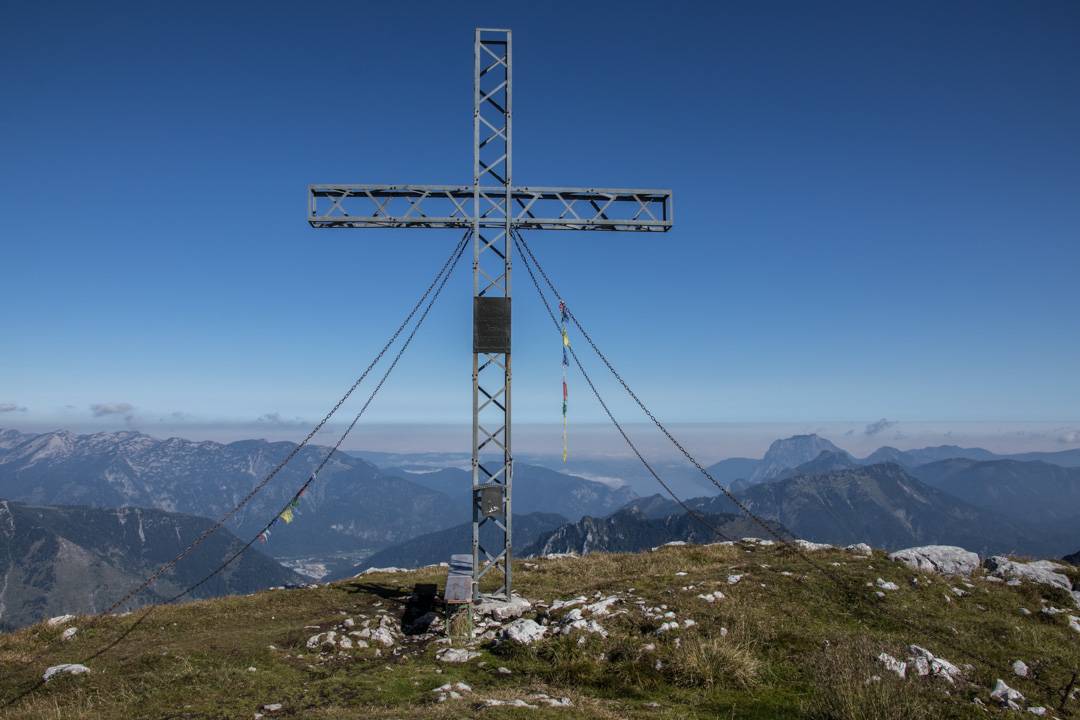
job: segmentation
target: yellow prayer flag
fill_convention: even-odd
[[[293,522],[293,510],[290,506],[282,512],[280,516],[287,524]]]

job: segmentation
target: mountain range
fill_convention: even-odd
[[[0,500],[0,630],[10,630],[54,615],[99,612],[108,607],[165,562],[173,558],[211,524],[204,518],[150,509],[129,508],[45,507]],[[240,541],[227,530],[217,532],[124,609],[164,600],[204,577],[240,547]],[[234,593],[246,593],[272,586],[301,582],[300,577],[254,549],[240,556],[236,561],[193,593],[192,598],[202,598]]]
[[[657,517],[651,516],[634,504],[605,518],[586,517],[575,523],[568,523],[544,535],[520,552],[527,556],[572,553],[583,555],[593,552],[633,552],[643,550],[677,540],[694,543],[707,543],[719,540],[712,528],[729,537],[743,537],[760,535],[764,532],[751,520],[739,514],[725,513],[703,513],[706,524],[686,513],[675,513]]]
[[[1002,455],[980,448],[967,448],[951,445],[902,450],[887,446],[879,448],[865,458],[856,458],[830,441],[815,434],[806,434],[775,440],[761,459],[732,458],[710,465],[707,469],[719,482],[735,489],[740,489],[782,477],[792,477],[794,469],[816,460],[825,452],[831,453],[827,457],[835,469],[843,466],[871,465],[890,462],[909,469],[939,461],[958,459],[982,461],[1011,460],[1023,462],[1037,461],[1062,467],[1080,467],[1080,448],[1055,452],[1036,452]]]
[[[782,471],[780,478],[734,491],[740,503],[762,518],[788,530],[791,536],[838,545],[864,542],[891,549],[930,544],[960,545],[985,554],[1009,552],[1055,556],[1080,545],[1080,526],[1073,515],[1080,506],[1075,500],[1080,488],[1080,479],[1074,479],[1075,469],[1059,468],[1041,476],[1039,464],[1013,461],[948,461],[950,467],[976,468],[958,495],[923,481],[895,462],[861,466],[845,455],[824,449],[818,457],[796,468]],[[622,510],[602,519],[587,517],[554,530],[529,549],[533,552],[634,551],[671,541],[702,542],[703,530],[675,501],[658,495],[635,499]],[[741,510],[725,496],[708,496],[685,501],[696,511],[719,517],[735,516]],[[1012,478],[1023,471],[1044,480],[1015,488],[1003,471],[1012,469]],[[752,525],[743,529],[750,535],[763,536],[762,528]],[[1013,508],[1009,499],[1015,495],[1024,499]],[[979,483],[982,476],[990,477],[981,491]],[[1056,517],[1052,507],[1062,508]]]
[[[81,435],[63,431],[29,435],[8,430],[0,432],[0,497],[39,505],[82,505],[105,508],[135,506],[216,518],[231,508],[296,447],[293,443],[246,440],[227,444],[171,438],[163,441],[135,431]],[[265,549],[276,557],[331,557],[349,553],[357,557],[417,536],[450,527],[468,520],[470,476],[466,471],[450,468],[427,474],[382,470],[364,459],[336,452],[301,499],[296,523],[273,533]],[[634,496],[632,491],[524,464],[515,470],[515,508],[518,513],[553,512],[574,520],[586,514],[609,514]],[[229,527],[241,537],[251,537],[282,508],[330,450],[308,445],[239,513]]]
[[[178,539],[206,520],[189,515],[221,516],[296,447],[291,443],[248,440],[225,444],[154,438],[134,431],[80,435],[64,431],[36,434],[0,430],[0,498],[6,498],[20,530],[8,538],[8,589],[0,593],[0,617],[28,617],[66,606],[100,608],[114,588],[132,584],[153,567],[153,558],[171,558]],[[946,543],[986,552],[1019,552],[1059,557],[1080,547],[1080,453],[1073,451],[1000,456],[982,449],[945,446],[903,451],[883,447],[861,460],[815,434],[774,441],[762,459],[730,458],[710,466],[712,475],[765,520],[805,539],[836,544],[867,542],[887,548]],[[318,567],[317,577],[342,577],[370,567],[425,565],[446,560],[452,552],[467,552],[471,543],[468,513],[471,478],[460,454],[335,454],[301,500],[295,523],[278,526],[262,550],[296,568]],[[584,552],[602,550],[638,550],[672,541],[707,542],[713,535],[672,500],[659,496],[639,497],[599,460],[585,465],[602,483],[519,460],[514,466],[515,552]],[[229,529],[247,540],[281,509],[329,450],[309,445],[235,519]],[[765,534],[726,497],[711,494],[686,501],[732,537]],[[204,588],[209,595],[255,587],[246,566],[237,566],[238,576]],[[257,559],[269,566],[249,571],[279,585],[297,577],[261,555]],[[236,537],[220,534],[201,568],[208,567]],[[78,525],[102,529],[98,535],[72,537]],[[54,537],[41,553],[26,537]],[[131,528],[143,527],[139,545],[132,545]],[[59,580],[38,581],[49,572]],[[16,569],[25,558],[31,569]]]

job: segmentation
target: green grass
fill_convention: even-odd
[[[658,624],[626,602],[611,608],[630,612],[599,619],[609,634],[550,637],[534,647],[481,647],[482,656],[462,666],[435,662],[438,645],[429,640],[407,640],[397,654],[361,649],[327,657],[306,649],[306,638],[351,616],[358,624],[385,609],[398,616],[413,583],[441,581],[445,571],[376,575],[317,589],[279,591],[162,607],[114,649],[88,663],[91,675],[58,678],[0,712],[0,720],[59,718],[252,718],[265,703],[283,703],[284,709],[270,717],[379,718],[804,718],[812,720],[986,717],[973,703],[999,676],[1033,700],[1048,704],[1036,683],[1011,676],[1011,662],[1022,658],[1045,684],[1061,688],[1080,663],[1080,634],[1069,629],[1063,615],[1048,619],[1038,612],[1044,599],[1063,608],[1072,607],[1049,588],[1027,584],[1014,588],[975,577],[968,589],[957,580],[916,574],[878,554],[863,560],[841,551],[815,552],[812,557],[844,582],[841,589],[786,548],[774,547],[689,546],[639,554],[597,555],[584,558],[517,562],[514,573],[519,593],[539,602],[597,593],[637,598],[698,623],[690,628],[656,636]],[[55,643],[42,659],[30,661],[61,629],[40,625],[0,637],[0,697],[10,698],[39,678],[47,665],[79,661],[122,633],[135,616],[108,619],[69,642]],[[967,682],[949,689],[939,680],[895,680],[872,658],[884,650],[900,658],[913,642],[967,669]],[[573,708],[475,708],[482,698],[511,700],[539,692],[572,699]],[[455,680],[469,684],[474,692],[461,699],[436,704],[431,689]],[[881,577],[901,587],[879,599],[867,585]],[[696,595],[720,589],[727,597],[711,606]],[[730,573],[746,574],[738,585],[726,584]],[[966,597],[953,597],[952,585],[969,591]]]

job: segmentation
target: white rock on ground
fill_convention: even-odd
[[[550,605],[549,610],[554,611],[564,608],[582,604],[588,601],[585,596],[579,596],[568,600],[556,600]]]
[[[907,658],[908,666],[914,668],[920,676],[930,675],[944,679],[951,684],[962,676],[960,669],[949,661],[935,656],[928,650],[916,645],[909,645],[909,651],[911,655]]]
[[[729,585],[734,585],[741,581],[744,576],[741,574],[732,574],[727,577],[727,581]]]
[[[61,616],[52,617],[46,621],[46,625],[50,627],[54,627],[68,623],[75,619],[75,615],[69,614],[59,615]]]
[[[580,630],[591,633],[598,634],[606,638],[608,634],[607,630],[594,620],[577,619],[563,625],[560,632],[566,636],[575,630]]]
[[[389,573],[393,573],[412,572],[413,569],[390,566],[392,567],[372,568],[368,568],[358,574],[356,577],[370,574]]]
[[[395,644],[395,640],[390,630],[386,627],[380,627],[371,631],[370,638],[373,642],[377,642],[385,647],[390,647]]]
[[[834,549],[833,545],[822,543],[817,543],[803,539],[795,539],[792,544],[805,551],[820,551]]]
[[[436,659],[441,662],[452,663],[465,663],[479,656],[480,653],[461,648],[446,648],[436,653]]]
[[[532,603],[523,597],[515,595],[509,600],[489,597],[485,597],[475,606],[474,610],[476,617],[489,616],[499,620],[504,620],[521,617],[526,612],[532,608]]]
[[[91,672],[87,666],[75,663],[65,663],[47,668],[43,675],[43,680],[47,682],[57,675],[64,674],[78,675]]]
[[[902,679],[906,677],[907,663],[896,658],[884,652],[882,652],[877,659],[884,665],[886,669],[896,674]]]
[[[890,581],[886,581],[882,578],[878,577],[876,581],[876,585],[883,590],[892,591],[900,590],[897,584]]]
[[[1021,660],[1016,660],[1012,665],[1012,669],[1014,674],[1019,677],[1028,677],[1029,669],[1027,665]]]
[[[65,641],[72,640],[79,630],[75,627],[71,627],[64,630],[61,635],[61,639]]]
[[[519,644],[526,645],[530,645],[542,639],[546,633],[547,628],[530,619],[519,618],[508,625],[503,631],[506,638]]]
[[[915,570],[923,572],[930,572],[947,575],[969,575],[979,567],[980,560],[977,554],[956,546],[934,545],[928,545],[904,549],[888,554],[889,559],[902,563]]]
[[[588,611],[595,616],[604,616],[610,614],[610,607],[619,602],[620,598],[616,596],[609,596],[584,607],[584,610]]]
[[[865,557],[870,557],[872,554],[872,549],[867,543],[859,543],[850,545],[844,547],[844,550],[855,555]]]
[[[1028,707],[1027,710],[1029,713],[1038,716],[1045,716],[1047,711],[1045,707],[1039,706],[1034,706],[1032,707]]]
[[[1016,580],[1024,580],[1058,587],[1071,593],[1072,585],[1068,577],[1058,571],[1064,569],[1062,565],[1048,561],[1020,562],[1010,560],[1004,556],[993,556],[984,561],[983,565],[991,574],[1009,581]]]
[[[529,699],[540,704],[549,706],[550,707],[573,707],[573,704],[569,698],[565,697],[556,698],[542,693],[536,693],[529,696]]]
[[[490,699],[484,699],[481,704],[484,707],[504,706],[536,709],[540,706],[530,704],[521,699],[508,700]]]
[[[1024,703],[1024,696],[1018,691],[1009,687],[1002,679],[997,679],[995,685],[990,694],[991,698],[1001,705],[1013,709],[1020,709],[1020,703]]]
[[[706,602],[711,604],[716,602],[725,598],[724,594],[719,591],[714,591],[714,592],[705,594],[701,594],[697,595],[698,598],[703,600]]]
[[[1075,631],[1080,632],[1080,617],[1071,615],[1069,617],[1069,627]]]
[[[671,541],[655,547],[652,547],[651,550],[653,552],[657,551],[663,548],[684,546],[688,544],[686,541]]]
[[[464,694],[468,694],[472,692],[472,688],[468,685],[462,682],[456,682],[454,683],[448,683],[432,690],[431,692],[437,695],[436,702],[444,702],[448,700],[460,699]]]

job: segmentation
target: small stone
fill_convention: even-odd
[[[264,704],[261,709],[266,712],[273,713],[281,711],[283,708],[283,704],[279,703],[273,703],[269,704]]]
[[[436,653],[436,659],[441,662],[450,663],[464,663],[479,656],[480,653],[461,648],[446,648]]]
[[[257,672],[257,670],[254,666],[250,666],[247,668],[247,672]]]
[[[1002,706],[1014,709],[1019,709],[1019,704],[1024,702],[1024,696],[1018,691],[1009,687],[1002,679],[997,679],[995,685],[990,694],[990,697]]]
[[[62,641],[69,641],[74,638],[78,631],[77,627],[69,627],[62,632],[61,637]]]
[[[1021,660],[1016,660],[1012,665],[1012,669],[1015,675],[1019,677],[1028,677],[1029,669],[1027,665]]]
[[[65,624],[75,619],[75,615],[69,614],[59,615],[61,616],[52,617],[46,621],[46,625],[50,627],[54,627]]]
[[[61,674],[66,674],[77,675],[91,672],[87,666],[80,664],[66,663],[47,668],[43,676],[43,681],[48,682],[54,677]]]
[[[498,674],[505,675],[510,675],[513,673],[510,669],[503,666],[499,666],[496,671]]]
[[[902,679],[906,677],[907,663],[899,660],[884,652],[878,655],[878,660],[884,665],[886,669],[893,672]]]
[[[899,586],[893,582],[884,580],[884,579],[879,577],[876,581],[876,585],[883,590],[890,591],[894,591],[899,590]]]

